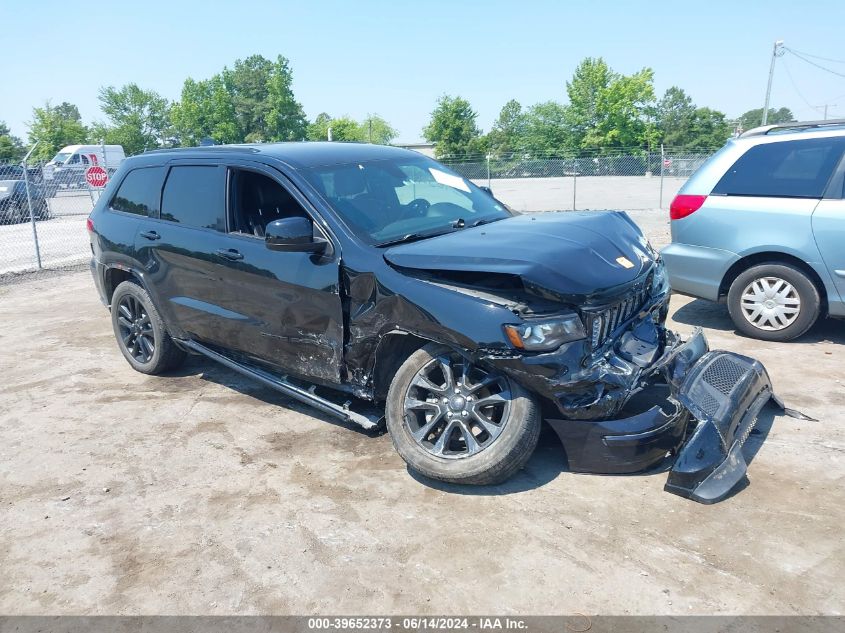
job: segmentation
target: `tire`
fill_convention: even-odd
[[[146,291],[135,281],[124,281],[118,285],[113,294],[111,306],[112,324],[119,349],[129,363],[136,371],[146,374],[155,375],[177,367],[185,360],[186,353],[176,345],[167,332],[165,325]]]
[[[536,447],[541,428],[540,408],[534,398],[523,388],[505,376],[484,370],[468,363],[444,345],[428,344],[411,355],[398,370],[389,388],[386,406],[386,424],[394,447],[411,469],[430,478],[457,484],[491,485],[506,480],[524,466]],[[448,362],[454,378],[450,381],[441,367]],[[486,423],[482,425],[477,414],[482,414]],[[434,390],[422,386],[427,382]],[[406,409],[406,397],[409,405],[417,405]],[[451,429],[448,436],[444,438],[447,429]]]
[[[808,331],[819,317],[821,301],[818,289],[805,273],[791,264],[762,264],[751,267],[739,275],[731,284],[727,299],[728,310],[737,330],[750,337],[770,341],[787,341],[795,339]]]

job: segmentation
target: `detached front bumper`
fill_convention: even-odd
[[[687,341],[668,346],[663,355],[647,370],[655,382],[663,378],[669,388],[669,395],[664,402],[636,415],[610,420],[547,419],[561,439],[572,471],[619,474],[638,472],[654,467],[671,455],[676,456],[664,490],[704,503],[713,503],[724,498],[744,476],[747,466],[740,450],[751,431],[762,408],[773,396],[771,381],[761,363],[751,358],[725,351],[710,351],[703,333],[698,329]]]

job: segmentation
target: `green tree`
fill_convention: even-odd
[[[732,128],[724,113],[705,107],[695,109],[689,123],[689,136],[683,148],[693,150],[708,150],[720,147],[725,144],[732,132]]]
[[[301,140],[306,137],[307,121],[300,103],[295,100],[292,88],[292,73],[287,59],[280,55],[275,62],[257,54],[242,60],[236,60],[232,69],[226,68],[208,80],[196,81],[190,78],[184,82],[181,101],[174,105],[171,119],[181,145],[193,145],[208,136],[219,143],[254,142]]]
[[[469,155],[471,142],[480,136],[480,132],[476,125],[477,114],[465,99],[443,95],[438,100],[429,123],[422,131],[427,141],[435,143],[435,153],[438,158],[445,157],[463,157]]]
[[[12,162],[20,161],[23,157],[25,153],[24,147],[20,139],[12,134],[5,122],[0,121],[0,162]]]
[[[196,146],[205,137],[211,138],[218,143],[235,143],[244,141],[235,114],[234,105],[230,94],[226,89],[222,77],[218,74],[207,80],[196,81],[188,77],[183,86],[180,101],[171,107],[171,121],[178,143],[184,146]]]
[[[224,68],[221,75],[226,90],[230,97],[238,127],[244,140],[247,136],[252,136],[251,140],[267,140],[270,134],[269,123],[269,85],[273,65],[271,61],[260,55],[253,55],[243,60],[236,60],[232,69]]]
[[[673,86],[667,90],[663,97],[658,103],[656,110],[656,119],[661,141],[667,146],[672,148],[693,150],[710,149],[722,146],[731,133],[731,126],[727,121],[724,113],[708,108],[699,108],[694,105],[691,98],[681,89]]]
[[[668,89],[657,105],[656,114],[656,122],[661,134],[661,140],[667,147],[680,148],[685,146],[688,141],[690,124],[696,108],[691,98],[679,87],[673,86]]]
[[[578,145],[582,147],[614,148],[642,146],[649,146],[657,140],[657,128],[653,121],[655,96],[653,86],[653,70],[646,68],[627,76],[614,72],[602,58],[586,58],[577,67],[571,81],[567,82],[566,87],[569,98],[568,117]]]
[[[267,81],[267,105],[268,109],[265,122],[266,128],[267,140],[278,141],[296,141],[303,140],[306,135],[307,121],[302,106],[294,97],[292,89],[292,73],[287,59],[279,54],[275,63],[271,65],[269,77]]]
[[[388,144],[397,134],[396,130],[390,126],[388,122],[376,114],[370,114],[360,123],[347,116],[334,119],[328,114],[324,112],[319,114],[313,122],[307,126],[306,139],[313,141],[328,141],[328,131],[331,127],[333,141],[371,142],[375,144]]]
[[[331,120],[328,126],[331,130],[331,136],[333,141],[360,142],[364,140],[363,131],[360,124],[352,118],[345,116]]]
[[[744,131],[761,126],[762,118],[763,108],[757,108],[748,111],[741,115],[739,122],[741,128]],[[767,117],[767,125],[791,122],[795,120],[794,116],[790,109],[782,107],[778,109],[770,108]]]
[[[98,123],[93,126],[89,139],[93,142],[104,141],[109,144],[122,145],[127,155],[132,155],[162,146],[166,141],[170,132],[170,106],[169,101],[152,90],[144,90],[134,83],[130,83],[118,88],[110,86],[101,88],[99,95],[101,109],[108,119],[108,123]]]
[[[518,100],[510,99],[502,108],[491,130],[487,135],[488,144],[490,151],[498,155],[513,153],[524,148],[527,123],[527,116]]]
[[[573,131],[568,107],[556,102],[551,101],[532,105],[526,112],[522,143],[523,149],[533,156],[546,156],[560,154],[576,147],[577,139]]]
[[[390,126],[388,122],[377,114],[369,114],[361,123],[361,133],[363,139],[370,143],[386,145],[390,143],[398,134],[396,130]]]
[[[328,128],[332,119],[328,113],[322,112],[316,117],[314,121],[308,125],[306,132],[306,139],[312,141],[324,141],[328,140]]]
[[[68,145],[84,143],[88,135],[88,130],[82,123],[78,109],[75,105],[64,102],[58,106],[53,106],[48,100],[43,107],[37,107],[33,108],[32,120],[27,123],[30,143],[40,143],[31,157],[37,160],[50,160],[58,150]]]

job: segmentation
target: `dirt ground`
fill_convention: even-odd
[[[676,329],[687,332],[703,324],[712,346],[754,355],[765,363],[786,403],[820,420],[813,423],[765,413],[747,446],[750,484],[720,504],[705,507],[664,492],[665,471],[636,476],[606,477],[567,473],[559,441],[548,432],[525,470],[504,485],[484,488],[449,486],[422,480],[409,473],[385,436],[374,436],[337,423],[208,361],[192,358],[180,372],[164,377],[147,377],[134,372],[120,355],[87,271],[45,275],[0,286],[0,613],[7,614],[374,614],[444,613],[557,614],[841,614],[845,612],[843,526],[845,522],[845,387],[842,382],[844,322],[824,321],[796,344],[772,344],[741,338],[734,333],[724,307],[675,296],[671,312]]]

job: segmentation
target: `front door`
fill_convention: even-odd
[[[214,303],[219,309],[221,331],[226,330],[226,348],[271,366],[278,371],[330,383],[339,383],[343,344],[343,323],[339,284],[339,254],[332,248],[323,254],[272,251],[265,246],[264,227],[273,220],[295,216],[315,218],[315,213],[306,200],[279,172],[261,165],[245,162],[228,166],[227,223],[226,245],[222,252],[216,252],[217,264],[222,270]],[[319,236],[328,239],[326,233]]]

